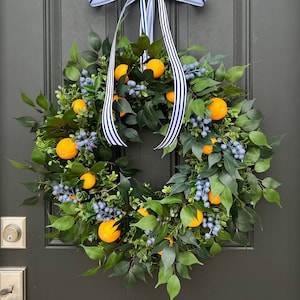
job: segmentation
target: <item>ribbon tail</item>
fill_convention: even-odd
[[[119,146],[127,146],[122,140],[117,131],[114,122],[112,106],[113,99],[114,83],[115,54],[116,46],[116,40],[118,29],[124,14],[127,7],[136,0],[127,0],[120,14],[119,18],[112,43],[110,56],[108,70],[106,88],[106,93],[104,101],[103,109],[102,114],[102,127],[105,137],[109,144]]]
[[[163,140],[154,150],[165,148],[173,144],[179,134],[181,127],[185,111],[186,104],[187,90],[187,85],[185,75],[183,70],[182,65],[177,54],[176,48],[173,40],[169,24],[166,6],[165,5],[164,0],[158,0],[159,16],[162,33],[166,49],[170,59],[170,61],[174,76],[174,90],[175,96],[173,110],[171,119],[169,127],[166,135]]]

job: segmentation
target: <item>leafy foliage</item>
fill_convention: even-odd
[[[103,41],[92,30],[87,38],[91,48],[80,53],[75,42],[69,51],[70,59],[64,70],[65,84],[56,91],[58,109],[41,94],[33,101],[22,90],[21,97],[24,103],[40,113],[42,121],[26,116],[17,119],[23,126],[31,129],[37,135],[31,157],[32,161],[29,165],[10,160],[17,169],[35,171],[39,177],[35,182],[24,185],[36,195],[25,200],[24,204],[34,205],[40,197],[57,205],[57,213],[49,216],[49,238],[56,238],[80,245],[89,258],[98,262],[97,266],[87,271],[84,275],[94,275],[100,270],[111,270],[111,276],[124,276],[126,285],[131,286],[139,279],[145,281],[145,274],[158,270],[158,281],[156,287],[165,283],[170,299],[174,299],[180,291],[180,278],[190,279],[189,271],[193,265],[202,265],[202,260],[222,252],[222,243],[234,242],[247,245],[246,234],[257,224],[261,226],[255,207],[261,199],[280,205],[280,196],[276,190],[281,184],[271,177],[260,178],[270,167],[274,148],[279,145],[281,137],[268,138],[259,127],[264,115],[253,107],[254,101],[245,98],[246,92],[234,84],[242,77],[247,66],[233,66],[227,70],[222,62],[223,56],[207,54],[198,59],[188,51],[205,51],[203,47],[196,45],[179,54],[188,82],[187,106],[181,134],[173,145],[163,150],[162,157],[174,151],[183,164],[177,166],[177,170],[160,191],[152,191],[150,184],[137,182],[134,178],[137,170],[131,168],[129,158],[116,156],[116,149],[107,143],[101,128],[101,114],[105,93],[110,44],[107,39]],[[127,64],[131,85],[126,83],[125,76],[115,83],[115,92],[119,99],[113,103],[115,122],[123,141],[142,142],[139,133],[144,126],[161,135],[166,133],[174,104],[166,100],[165,94],[173,89],[173,75],[168,57],[160,40],[151,43],[146,35],[141,35],[134,44],[124,37],[119,40],[116,56],[116,64]],[[114,218],[121,233],[120,238],[111,243],[100,241],[97,232],[99,224],[110,218]],[[73,159],[65,160],[60,158],[56,152],[56,143],[67,136],[77,142],[78,153]],[[165,64],[165,73],[158,79],[154,79],[152,71],[143,69],[140,59],[145,50],[151,58],[159,58]],[[210,119],[211,113],[207,106],[215,96],[224,100],[228,108],[226,116],[220,120],[214,121]],[[96,185],[84,190],[81,175],[88,172],[96,176]],[[86,106],[76,114],[71,107],[74,99],[84,99]],[[203,217],[198,227],[191,227],[190,223],[201,210]],[[215,204],[207,198],[209,191],[220,198],[221,204]],[[204,145],[211,145],[211,153],[204,154]]]

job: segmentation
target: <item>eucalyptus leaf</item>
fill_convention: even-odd
[[[167,291],[169,295],[170,299],[171,300],[172,300],[179,294],[181,287],[179,279],[176,275],[172,275],[168,281],[167,284]]]
[[[173,274],[173,270],[172,267],[167,268],[167,270],[162,264],[161,266],[158,273],[158,281],[155,287],[156,289],[159,285],[167,283],[170,278]]]
[[[182,265],[186,265],[189,266],[194,264],[198,264],[203,265],[192,252],[187,251],[185,252],[180,252],[178,255],[178,260]]]

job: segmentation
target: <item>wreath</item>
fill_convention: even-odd
[[[255,101],[247,98],[247,92],[235,84],[243,75],[248,66],[234,66],[226,69],[223,62],[224,56],[207,53],[198,58],[190,54],[206,51],[202,46],[194,45],[183,51],[178,51],[188,86],[187,104],[180,134],[173,144],[162,151],[162,159],[171,154],[177,157],[176,173],[157,191],[153,190],[150,184],[138,182],[135,177],[138,171],[130,166],[130,158],[121,155],[121,147],[109,145],[101,128],[101,118],[106,90],[107,75],[111,44],[108,39],[103,40],[92,30],[88,37],[91,48],[80,53],[75,42],[70,49],[70,60],[64,70],[64,84],[56,90],[57,106],[40,93],[34,101],[21,91],[21,99],[42,115],[42,121],[26,115],[17,119],[24,127],[29,127],[36,137],[29,165],[10,160],[15,167],[39,173],[38,179],[24,185],[36,195],[24,200],[24,204],[34,205],[40,197],[57,208],[48,213],[49,221],[47,238],[60,240],[64,243],[73,243],[81,247],[89,258],[96,261],[96,266],[83,275],[94,275],[100,270],[111,270],[114,276],[123,275],[127,286],[133,285],[137,279],[145,280],[145,276],[158,271],[157,286],[165,283],[170,299],[174,299],[180,291],[180,278],[190,279],[189,271],[194,264],[202,265],[203,260],[222,252],[222,244],[231,243],[248,246],[248,232],[253,230],[254,224],[262,225],[255,209],[260,199],[280,204],[280,197],[276,189],[281,184],[271,177],[261,178],[262,174],[269,169],[274,148],[280,144],[281,136],[267,138],[259,126],[263,118],[262,113],[253,107]],[[114,121],[121,138],[131,144],[143,142],[139,133],[145,128],[163,137],[167,132],[174,103],[173,73],[161,39],[151,43],[146,35],[141,35],[134,44],[125,37],[119,38],[115,57],[116,61],[113,105]],[[149,60],[143,63],[140,58],[146,50],[149,56]]]

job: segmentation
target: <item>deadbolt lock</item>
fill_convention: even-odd
[[[16,242],[20,240],[21,236],[21,229],[18,225],[14,224],[10,224],[6,226],[3,231],[3,239],[8,242]]]
[[[26,217],[2,217],[0,218],[1,228],[1,248],[22,248],[26,248]]]

